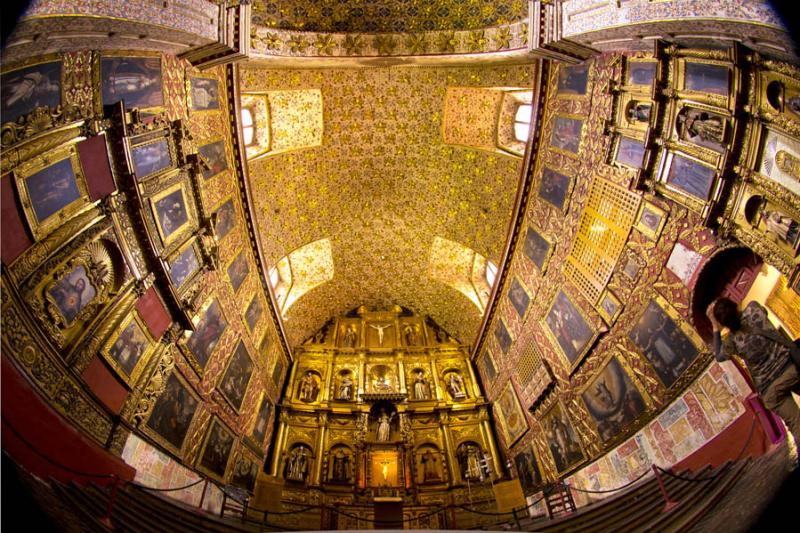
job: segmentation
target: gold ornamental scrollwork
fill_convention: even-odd
[[[158,397],[163,391],[166,385],[169,375],[175,366],[175,359],[172,350],[166,350],[150,380],[146,386],[142,395],[138,402],[131,418],[134,425],[138,427],[148,418],[155,404]]]

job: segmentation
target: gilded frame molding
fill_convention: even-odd
[[[202,413],[204,404],[203,400],[177,368],[173,367],[170,373],[164,378],[162,387],[146,415],[137,426],[139,430],[155,442],[164,449],[172,453],[177,457],[184,458],[192,435],[197,429],[197,424],[203,417],[197,414]],[[180,383],[197,402],[197,407],[188,426],[180,449],[176,447],[152,428],[148,424],[158,400],[163,393],[169,380],[173,374]]]
[[[221,482],[230,477],[230,469],[233,457],[236,455],[235,450],[237,441],[236,434],[217,416],[212,415],[209,421],[195,464],[197,470]],[[227,456],[223,474],[221,476],[217,473],[207,468],[202,464],[206,449],[209,443],[215,424],[219,425],[222,431],[227,433],[232,438],[231,447]]]
[[[561,359],[564,366],[570,374],[574,373],[581,364],[594,345],[600,333],[593,322],[582,308],[575,303],[569,292],[562,288],[557,291],[540,322],[540,326],[543,330]],[[581,349],[576,356],[575,361],[571,362],[547,323],[547,318],[550,314],[560,293],[563,293],[572,306],[576,309],[581,318],[592,331],[592,335]]]
[[[668,212],[665,210],[660,208],[648,201],[643,199],[636,215],[633,228],[640,232],[653,241],[657,241],[666,223],[668,216]],[[656,228],[654,229],[642,222],[642,217],[644,214],[646,209],[657,214],[661,217]]]
[[[101,353],[104,357],[106,361],[115,371],[129,386],[133,387],[148,365],[149,361],[157,346],[147,326],[135,308],[131,308],[129,314],[119,322],[107,339],[102,348]],[[147,341],[147,346],[136,363],[130,375],[126,373],[119,363],[111,355],[110,350],[116,342],[123,331],[132,323],[135,323],[143,333]]]

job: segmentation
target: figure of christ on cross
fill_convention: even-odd
[[[388,478],[389,466],[392,462],[388,459],[386,459],[380,463],[382,466],[382,474],[384,479],[384,483],[387,487],[388,485]]]
[[[383,324],[379,325],[371,324],[369,326],[374,329],[378,331],[379,346],[382,346],[384,337],[384,330],[393,327],[393,324]]]

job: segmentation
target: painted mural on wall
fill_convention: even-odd
[[[596,424],[601,438],[604,442],[609,440],[622,431],[641,415],[645,410],[646,406],[641,393],[634,384],[617,357],[613,357],[601,372],[599,372],[583,391],[582,397],[592,418]]]
[[[199,402],[174,371],[170,376],[164,390],[157,400],[152,412],[145,425],[155,432],[175,450],[181,449],[188,430]]]
[[[39,107],[47,107],[53,110],[61,104],[61,76],[62,66],[60,62],[49,62],[2,74],[2,92],[0,114],[3,123],[14,122],[20,117],[30,113]]]
[[[120,101],[124,102],[127,109],[138,108],[150,108],[164,105],[162,86],[161,59],[157,57],[106,57],[101,60],[102,100],[104,105],[110,105]]]

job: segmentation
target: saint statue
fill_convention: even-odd
[[[387,379],[385,375],[379,375],[375,381],[375,391],[380,392],[393,392],[393,388],[391,384]]]
[[[464,463],[464,478],[473,480],[477,479],[481,479],[482,475],[480,465],[480,450],[475,446],[469,443],[464,451],[463,465]]]
[[[698,111],[689,111],[684,115],[679,115],[679,126],[682,136],[690,140],[697,138],[707,142],[724,143],[725,120],[721,117]]]
[[[783,172],[789,174],[800,181],[800,158],[784,150],[779,150],[775,157],[775,161],[778,168]]]
[[[393,417],[395,416],[393,412],[391,416],[386,414],[385,410],[381,410],[381,414],[379,418],[377,430],[377,440],[380,442],[387,442],[390,440],[391,432],[391,428],[390,424]]]
[[[773,234],[793,247],[797,244],[800,233],[800,224],[790,217],[784,215],[780,212],[776,211],[767,211],[765,208],[762,212],[762,216],[766,226],[767,232]]]
[[[463,380],[457,372],[452,372],[449,377],[449,381],[447,386],[449,392],[454,399],[462,399],[466,397],[464,390]]]
[[[338,389],[336,397],[339,400],[351,400],[352,398],[353,381],[348,373],[341,378]]]
[[[288,479],[301,482],[305,480],[305,476],[307,471],[307,460],[308,458],[306,448],[302,446],[293,449],[290,455],[290,457],[287,463],[287,477]]]
[[[651,104],[637,101],[631,101],[627,110],[627,117],[629,122],[650,122]]]
[[[403,330],[407,346],[416,346],[418,343],[418,326],[409,324],[407,324]]]
[[[357,338],[357,334],[355,325],[351,325],[347,327],[343,339],[343,347],[350,348],[354,348],[356,344]]]
[[[307,402],[314,402],[317,397],[319,389],[316,379],[311,371],[307,371],[305,375],[301,380],[300,391],[301,400]]]
[[[339,448],[333,458],[333,480],[340,482],[349,482],[349,475],[350,457],[340,448]]]
[[[421,457],[421,461],[423,465],[423,479],[425,482],[430,481],[440,480],[440,477],[437,471],[436,466],[436,458],[429,448]]]
[[[424,376],[424,372],[421,370],[417,372],[417,376],[414,383],[414,395],[415,399],[420,400],[426,400],[430,399],[430,390],[429,385],[427,381]]]

